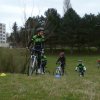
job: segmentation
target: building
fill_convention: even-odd
[[[6,25],[2,23],[0,23],[0,47],[6,47],[7,45],[6,41],[7,41],[6,35],[7,37],[6,32]]]
[[[6,43],[6,25],[2,23],[0,23],[0,43]]]

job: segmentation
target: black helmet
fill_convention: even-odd
[[[37,32],[44,31],[44,28],[42,27],[40,27],[36,29]]]

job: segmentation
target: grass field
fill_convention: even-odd
[[[94,55],[84,55],[80,56],[76,55],[72,56],[69,55],[68,57],[66,54],[66,64],[67,62],[66,69],[66,73],[68,73],[59,79],[56,79],[52,73],[55,69],[56,65],[55,63],[57,58],[57,56],[49,56],[51,55],[47,56],[48,60],[48,64],[47,66],[51,73],[50,74],[50,75],[37,75],[28,76],[25,74],[13,74],[7,73],[7,76],[5,77],[0,77],[0,100],[100,100],[100,69],[97,69],[96,62],[96,60],[100,58],[100,56]],[[87,69],[86,74],[85,72],[85,77],[79,77],[77,72],[75,72],[75,68],[77,65],[77,63],[78,59],[82,59]]]

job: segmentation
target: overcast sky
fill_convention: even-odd
[[[61,15],[63,15],[63,0],[0,0],[0,23],[5,23],[6,25],[6,30],[7,32],[11,32],[12,30],[12,26],[15,21],[17,22],[18,26],[22,26],[23,25],[25,21],[25,20],[24,16],[25,17],[24,13],[25,11],[26,17],[27,19],[30,16],[43,15],[45,11],[49,8],[53,8],[57,9],[58,13]],[[71,2],[72,7],[80,16],[84,16],[85,13],[89,14],[92,13],[96,15],[100,12],[100,0],[70,0]]]

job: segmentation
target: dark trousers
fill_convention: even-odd
[[[83,68],[79,68],[79,71],[80,75],[84,76],[84,72],[85,72]]]
[[[61,65],[62,73],[63,74],[64,74],[65,66],[66,65],[62,63]]]
[[[36,50],[35,53],[37,56],[38,68],[40,68],[41,62],[41,54],[42,48],[39,46],[35,46],[34,49]]]
[[[44,61],[42,61],[41,68],[42,66],[42,71],[45,73],[46,62]]]

